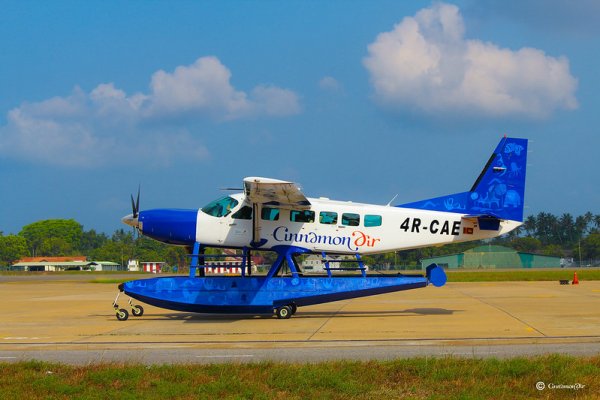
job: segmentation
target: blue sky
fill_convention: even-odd
[[[87,228],[109,233],[122,226],[119,219],[130,212],[129,195],[142,185],[141,208],[169,207],[196,208],[221,195],[219,187],[240,186],[244,176],[265,176],[299,182],[307,195],[385,204],[397,193],[396,204],[468,190],[503,134],[531,139],[526,194],[526,215],[540,212],[599,213],[600,188],[598,176],[600,64],[600,2],[592,1],[528,0],[508,3],[492,0],[448,2],[349,1],[129,2],[0,2],[0,227],[0,232],[17,233],[23,225],[45,218],[75,218]]]

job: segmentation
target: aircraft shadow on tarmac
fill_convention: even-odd
[[[303,311],[299,309],[298,313],[291,318],[294,319],[321,318],[353,318],[357,317],[366,318],[376,318],[384,316],[388,317],[393,316],[401,317],[412,316],[451,315],[465,310],[454,310],[442,308],[410,308],[412,309],[384,311]],[[155,321],[164,320],[176,320],[183,321],[187,323],[229,323],[244,320],[275,319],[274,316],[266,314],[261,315],[239,314],[209,314],[187,313],[182,312],[180,313],[152,314],[145,314],[142,320],[151,320]]]

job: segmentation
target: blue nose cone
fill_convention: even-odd
[[[171,244],[184,245],[189,245],[195,243],[196,237],[196,230],[198,210],[180,209],[155,209],[151,210],[140,211],[138,219],[139,223],[138,225],[142,233],[147,236],[159,241]]]

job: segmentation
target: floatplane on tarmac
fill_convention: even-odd
[[[425,287],[429,284],[439,287],[447,283],[444,269],[434,264],[427,267],[425,275],[369,275],[361,259],[361,255],[380,253],[496,237],[522,225],[527,151],[527,140],[503,137],[470,191],[395,206],[364,204],[320,198],[307,198],[295,183],[262,177],[248,177],[243,180],[243,192],[223,197],[199,209],[156,209],[139,211],[139,191],[136,202],[131,196],[133,213],[123,218],[123,222],[138,229],[141,234],[165,243],[187,246],[191,249],[190,275],[135,280],[119,285],[120,292],[147,304],[173,310],[204,313],[274,313],[279,318],[288,318],[296,312],[297,307],[410,289]],[[206,259],[215,255],[204,254],[207,248],[230,248],[243,250],[241,276],[205,276]],[[251,251],[264,250],[275,252],[278,256],[266,275],[251,275]],[[305,275],[295,257],[308,253],[320,255],[325,268],[323,276]],[[333,255],[353,255],[359,273],[341,275],[331,273],[335,269],[347,270],[352,268],[331,267]],[[128,319],[128,310],[118,307],[116,299],[113,305],[119,320]],[[128,300],[134,316],[143,315],[143,307]]]

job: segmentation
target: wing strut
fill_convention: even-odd
[[[262,210],[262,204],[258,203],[252,203],[252,210],[253,208],[252,217],[252,239],[251,243],[250,243],[252,247],[260,247],[265,244],[268,240],[260,238],[261,230],[260,221],[260,217]]]

